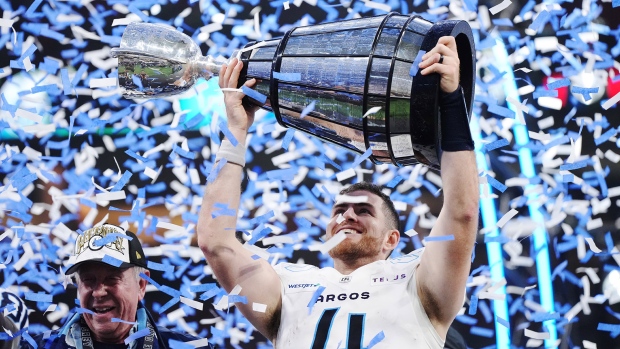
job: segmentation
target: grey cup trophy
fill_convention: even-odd
[[[286,33],[282,38],[248,44],[236,54],[244,63],[244,78],[240,79],[240,84],[253,77],[259,81],[249,96],[251,102],[273,112],[281,125],[297,129],[361,154],[370,148],[372,152],[371,160],[376,163],[390,163],[400,166],[421,163],[438,170],[441,152],[440,113],[438,106],[439,78],[437,74],[422,76],[412,66],[420,50],[428,51],[434,47],[441,36],[450,35],[456,38],[461,66],[460,83],[464,90],[469,113],[473,102],[475,67],[475,52],[471,28],[466,21],[444,21],[432,23],[416,15],[407,16],[394,13],[385,15],[295,28]],[[120,47],[111,51],[119,60],[118,79],[126,97],[152,98],[171,95],[186,91],[201,77],[207,79],[217,74],[222,63],[201,55],[200,49],[189,37],[168,26],[144,23],[130,23],[122,36]]]

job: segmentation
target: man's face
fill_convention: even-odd
[[[332,258],[347,261],[353,261],[359,258],[371,258],[379,255],[382,250],[383,241],[389,228],[387,223],[388,221],[383,209],[383,202],[380,197],[372,193],[364,191],[355,191],[345,195],[352,198],[359,198],[363,196],[368,198],[363,202],[358,203],[346,202],[354,200],[348,200],[337,202],[332,209],[332,216],[326,230],[327,238],[330,239],[339,232],[344,231],[346,235],[346,239],[330,250],[329,254]]]
[[[126,321],[135,322],[138,303],[144,296],[146,283],[144,279],[137,280],[132,268],[121,269],[103,263],[91,262],[81,266],[78,273],[78,297],[82,307],[94,312],[94,314],[84,314],[84,318],[91,331],[94,340],[107,343],[122,343],[133,325],[120,322],[112,322],[113,317]]]

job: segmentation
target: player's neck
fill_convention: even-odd
[[[377,256],[376,257],[360,258],[350,261],[348,260],[334,259],[334,269],[343,275],[348,275],[350,274],[359,268],[376,261],[382,259]]]

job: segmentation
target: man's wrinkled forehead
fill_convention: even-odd
[[[88,273],[93,274],[121,274],[133,267],[117,267],[103,262],[97,261],[89,261],[84,263],[80,266],[76,272],[80,275]]]

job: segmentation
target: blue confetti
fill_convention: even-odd
[[[151,261],[147,261],[147,268],[150,270],[155,270],[167,272],[173,272],[174,270],[174,266],[172,265],[163,264]]]
[[[539,13],[531,24],[530,23],[529,29],[531,29],[537,32],[541,31],[546,23],[548,22],[550,18],[550,14],[548,11],[544,10]]]
[[[38,346],[36,342],[31,336],[28,332],[24,332],[23,331],[22,336],[33,348],[37,348]]]
[[[558,91],[556,90],[551,90],[539,89],[534,92],[533,97],[535,99],[537,99],[541,97],[558,97]]]
[[[133,238],[127,235],[119,233],[109,233],[104,237],[93,242],[94,247],[95,246],[104,246],[113,242],[120,238],[126,239],[130,241],[134,239]]]
[[[175,144],[172,150],[177,154],[185,158],[189,159],[193,159],[195,158],[195,154],[191,151],[189,150],[185,150],[179,146]]]
[[[251,98],[263,105],[265,104],[267,100],[267,96],[264,95],[244,85],[241,88],[243,93],[250,98]]]
[[[364,153],[356,157],[355,161],[351,164],[351,168],[354,168],[361,164],[364,160],[368,159],[372,154],[372,149],[370,148],[368,148]]]
[[[492,338],[494,335],[495,334],[493,330],[477,326],[473,326],[470,330],[470,333],[474,335],[479,336],[490,338]]]
[[[547,84],[548,89],[551,90],[557,89],[562,87],[569,86],[570,84],[570,79],[568,78],[562,78],[564,79],[560,79]]]
[[[312,102],[305,107],[302,111],[300,115],[300,118],[303,118],[310,114],[315,108],[316,102],[314,99]]]
[[[215,289],[218,289],[217,284],[213,283],[209,283],[205,284],[195,285],[190,285],[190,291],[193,292],[204,292]]]
[[[40,293],[30,292],[26,292],[24,295],[26,300],[40,302],[51,303],[53,300],[53,296],[50,294]]]
[[[63,87],[64,93],[66,95],[72,94],[72,88],[71,84],[69,80],[68,70],[66,68],[62,68],[64,69],[61,69],[61,79]]]
[[[454,241],[454,235],[446,235],[444,236],[429,236],[425,237],[423,241],[426,243],[431,242]]]
[[[289,82],[297,82],[301,80],[301,74],[299,73],[283,73],[273,71],[273,78],[279,80]]]
[[[225,137],[229,140],[233,147],[235,147],[238,145],[238,141],[234,136],[230,130],[228,128],[226,124],[222,119],[218,124],[219,129],[224,133]]]
[[[607,141],[612,137],[613,137],[617,134],[618,130],[619,129],[613,128],[612,128],[608,130],[600,136],[596,138],[595,139],[595,145],[598,146]]]
[[[490,143],[484,145],[484,150],[487,152],[509,145],[510,143],[507,139],[503,138],[501,139],[500,139]]]
[[[503,326],[507,328],[510,328],[510,325],[508,321],[498,316],[496,316],[496,322]]]
[[[282,143],[282,148],[286,150],[288,150],[289,145],[291,141],[293,138],[295,130],[292,128],[288,128],[285,135],[283,138]]]
[[[269,171],[267,173],[267,178],[270,180],[281,180],[288,181],[293,180],[295,175],[298,173],[297,169],[293,168],[288,168],[290,169],[275,170]]]
[[[494,114],[502,116],[507,118],[511,118],[514,119],[515,117],[515,112],[507,108],[497,105],[489,105],[488,111]]]
[[[111,192],[113,192],[120,191],[126,184],[129,180],[133,174],[129,171],[125,171],[119,180],[113,187],[111,190]]]
[[[503,193],[507,188],[507,186],[497,180],[489,175],[488,173],[486,176],[489,184],[494,188],[499,191]]]
[[[477,313],[478,303],[478,297],[474,295],[472,295],[470,299],[470,302],[468,314],[470,315],[474,315]]]
[[[367,349],[370,349],[380,342],[385,338],[385,335],[383,331],[380,331],[379,333],[372,338],[367,347]]]
[[[102,259],[102,262],[106,263],[115,267],[119,267],[121,266],[123,262],[120,260],[116,258],[106,254]]]
[[[417,55],[410,68],[409,75],[412,76],[412,77],[417,75],[419,70],[419,64],[421,63],[422,59],[422,58],[426,53],[426,51],[422,50],[420,50]]]
[[[588,166],[589,162],[589,160],[582,160],[572,163],[567,163],[560,166],[560,170],[566,171],[579,169]]]
[[[325,289],[325,287],[323,286],[319,286],[315,291],[312,296],[307,306],[308,308],[308,313],[309,315],[312,311],[313,306],[315,305],[319,297],[323,292]]]
[[[592,99],[593,98],[589,95],[593,93],[598,93],[599,89],[599,87],[590,88],[586,88],[582,87],[572,86],[571,92],[577,94],[581,94],[586,102]]]
[[[610,336],[615,339],[619,334],[620,336],[620,325],[616,324],[602,323],[598,323],[597,330],[601,331],[610,332]]]
[[[234,295],[229,295],[228,298],[228,302],[231,303],[238,303],[247,304],[247,298],[246,296]]]
[[[135,340],[146,336],[150,334],[150,329],[148,328],[144,328],[144,329],[137,331],[128,336],[124,341],[125,345],[127,345]]]

